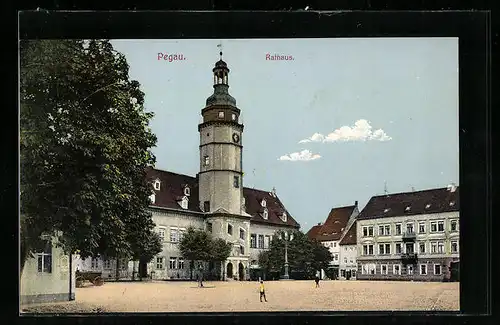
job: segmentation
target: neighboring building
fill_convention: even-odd
[[[348,223],[347,230],[342,237],[339,244],[340,248],[340,274],[339,279],[355,279],[357,270],[357,240],[356,242],[357,226],[356,217],[353,217],[351,222]]]
[[[299,229],[299,225],[283,206],[274,189],[270,192],[243,187],[243,151],[242,140],[243,124],[239,122],[240,111],[236,105],[236,101],[228,92],[228,78],[229,70],[222,58],[213,67],[214,85],[214,92],[206,101],[206,105],[201,111],[203,121],[197,126],[200,135],[199,156],[200,172],[194,177],[156,169],[148,168],[148,176],[153,185],[154,190],[151,196],[151,208],[156,229],[163,240],[163,251],[147,267],[147,273],[156,279],[192,278],[194,269],[199,267],[183,259],[178,248],[178,243],[189,226],[207,230],[217,237],[225,239],[234,245],[230,256],[223,266],[210,264],[204,266],[207,276],[214,278],[233,278],[243,280],[250,278],[250,269],[257,271],[259,267],[257,262],[259,252],[267,248],[274,233],[278,230],[292,230]],[[133,272],[138,272],[137,263],[130,262],[124,272],[129,278]],[[114,264],[108,262],[110,276],[114,275]],[[88,270],[92,263],[87,261],[83,270]],[[99,268],[103,260],[96,263]]]
[[[347,230],[349,225],[353,223],[357,214],[359,213],[357,201],[356,200],[355,205],[343,207],[333,208],[330,212],[325,222],[312,227],[308,232],[307,236],[320,242],[326,247],[328,247],[333,256],[333,260],[331,263],[331,276],[334,278],[338,278],[339,274],[340,260],[340,247],[339,243],[341,238]],[[326,270],[321,270],[320,277],[324,278],[326,274]]]
[[[26,261],[20,279],[20,304],[26,304],[48,302],[55,302],[75,300],[75,269],[74,258],[64,253],[61,248],[55,246],[56,239],[51,240],[48,240],[44,250],[33,254]]]
[[[380,279],[438,281],[442,281],[450,278],[450,264],[459,260],[459,188],[451,184],[446,188],[442,188],[378,196],[372,197],[358,217],[357,226],[358,268],[357,279]]]

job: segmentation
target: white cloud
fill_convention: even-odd
[[[315,133],[310,137],[306,139],[299,141],[299,143],[317,142],[321,142],[325,143],[329,142],[348,141],[366,141],[370,140],[379,141],[388,141],[393,139],[385,133],[382,129],[379,129],[372,131],[372,127],[368,121],[364,119],[359,119],[361,120],[356,121],[352,127],[348,126],[343,126],[337,129],[325,136],[319,133]]]
[[[308,161],[315,160],[320,158],[322,157],[318,154],[313,154],[308,150],[303,150],[300,152],[296,152],[281,156],[278,160],[285,161]]]

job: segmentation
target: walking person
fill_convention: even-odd
[[[316,288],[319,288],[319,283],[320,279],[318,275],[317,274],[315,278]]]
[[[259,290],[260,294],[260,302],[262,302],[262,298],[264,298],[264,301],[267,302],[266,296],[265,293],[265,288],[262,280],[260,280],[260,286]]]

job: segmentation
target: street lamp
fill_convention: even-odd
[[[284,240],[285,244],[285,261],[284,266],[285,270],[283,279],[289,279],[289,275],[288,270],[289,267],[288,260],[287,252],[288,242],[289,241],[293,240],[293,234],[288,235],[288,232],[284,232],[284,238],[282,238],[281,234],[279,235],[280,239],[285,239]]]

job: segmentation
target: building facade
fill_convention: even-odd
[[[320,242],[329,249],[333,257],[329,272],[326,270],[320,270],[320,278],[324,278],[327,277],[327,273],[330,273],[330,277],[337,279],[340,274],[341,249],[340,244],[341,237],[347,232],[349,226],[354,222],[356,217],[359,212],[357,202],[356,200],[355,205],[335,208],[331,210],[325,222],[317,225],[313,227],[308,231],[307,236]]]
[[[75,256],[65,254],[62,249],[56,246],[56,238],[52,238],[51,240],[47,240],[47,243],[44,249],[34,254],[26,260],[20,279],[20,304],[42,303],[49,302],[69,301],[75,299]]]
[[[442,188],[372,197],[358,217],[357,226],[357,255],[358,267],[357,278],[369,280],[408,280],[431,281],[445,281],[451,278],[451,264],[459,261],[459,188],[452,185],[446,188]]]
[[[250,269],[258,270],[258,253],[267,248],[274,233],[279,230],[297,230],[300,226],[288,212],[274,191],[264,191],[243,187],[243,125],[240,121],[240,111],[236,105],[236,101],[229,93],[229,68],[223,60],[221,52],[221,58],[213,67],[214,92],[206,101],[206,105],[201,111],[202,121],[198,126],[200,139],[199,150],[199,172],[195,177],[149,168],[148,177],[153,185],[153,192],[151,196],[151,209],[156,228],[163,242],[163,251],[147,265],[147,273],[154,279],[178,279],[193,278],[194,270],[202,267],[207,277],[217,279],[230,279],[245,280],[250,278]],[[189,226],[209,231],[214,237],[221,238],[234,245],[230,257],[221,265],[208,264],[196,265],[183,259],[178,248],[178,243]],[[129,277],[138,272],[137,263],[130,261],[123,272]],[[113,263],[105,262],[109,268],[109,274],[114,274]]]
[[[356,279],[357,265],[357,226],[356,217],[353,217],[351,222],[347,225],[347,230],[342,237],[339,244],[340,248],[340,264],[339,268],[340,270],[339,279],[345,279],[347,280]]]

